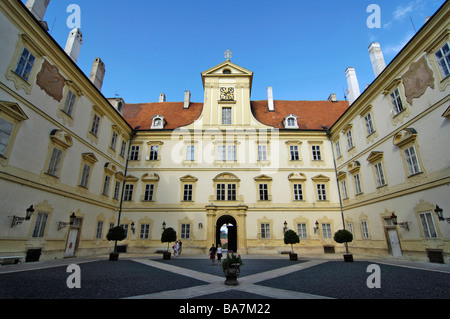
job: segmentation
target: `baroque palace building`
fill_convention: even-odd
[[[24,256],[28,261],[109,253],[114,245],[106,240],[107,229],[119,223],[127,230],[127,238],[118,244],[126,252],[151,253],[166,246],[159,241],[164,227],[174,227],[186,253],[206,253],[210,246],[219,242],[220,228],[227,224],[230,250],[248,254],[277,254],[289,249],[283,242],[284,230],[293,228],[301,238],[294,248],[301,256],[320,253],[343,253],[344,246],[333,241],[333,234],[342,227],[353,232],[354,241],[348,245],[351,253],[374,256],[394,256],[448,263],[450,247],[450,96],[450,3],[446,1],[386,67],[379,44],[371,43],[369,50],[376,78],[361,94],[354,69],[347,68],[348,101],[338,101],[333,93],[325,101],[286,101],[273,99],[272,88],[268,88],[268,99],[261,101],[251,101],[252,72],[227,60],[201,73],[205,100],[201,103],[191,102],[188,90],[182,102],[166,102],[163,92],[156,103],[128,104],[121,98],[105,98],[100,91],[106,67],[98,57],[88,78],[75,64],[83,41],[80,29],[71,30],[65,49],[61,48],[50,35],[43,19],[49,0],[5,0],[0,3],[0,215],[0,256]]]

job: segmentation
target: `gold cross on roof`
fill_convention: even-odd
[[[232,53],[228,48],[227,51],[224,52],[224,57],[229,60],[232,56],[233,51]]]

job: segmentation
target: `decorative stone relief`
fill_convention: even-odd
[[[53,66],[47,61],[45,59],[42,65],[41,71],[38,73],[36,82],[39,87],[43,90],[50,96],[56,100],[56,101],[61,102],[63,95],[63,89],[65,84],[65,80],[63,76],[59,73],[59,69],[55,66]]]
[[[409,104],[412,104],[412,99],[422,96],[425,92],[428,86],[434,89],[434,79],[432,70],[429,67],[425,58],[424,56],[416,62],[411,64],[408,70],[402,77],[406,99]]]

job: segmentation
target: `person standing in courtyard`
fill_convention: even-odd
[[[220,243],[219,242],[217,249],[217,255],[218,265],[222,264],[221,263],[222,253],[222,248]]]
[[[210,259],[213,266],[215,263],[216,247],[215,248],[213,243],[209,251],[210,255]]]

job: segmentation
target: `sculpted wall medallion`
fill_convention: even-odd
[[[402,77],[407,102],[411,105],[413,98],[417,98],[421,96],[425,93],[427,87],[429,86],[434,90],[434,79],[432,70],[429,67],[424,56],[418,61],[411,64],[409,69]]]
[[[42,68],[38,74],[36,82],[40,88],[46,92],[50,96],[60,103],[63,97],[63,89],[65,84],[65,80],[63,76],[59,73],[59,69],[55,66],[53,66],[47,61],[45,59]]]

